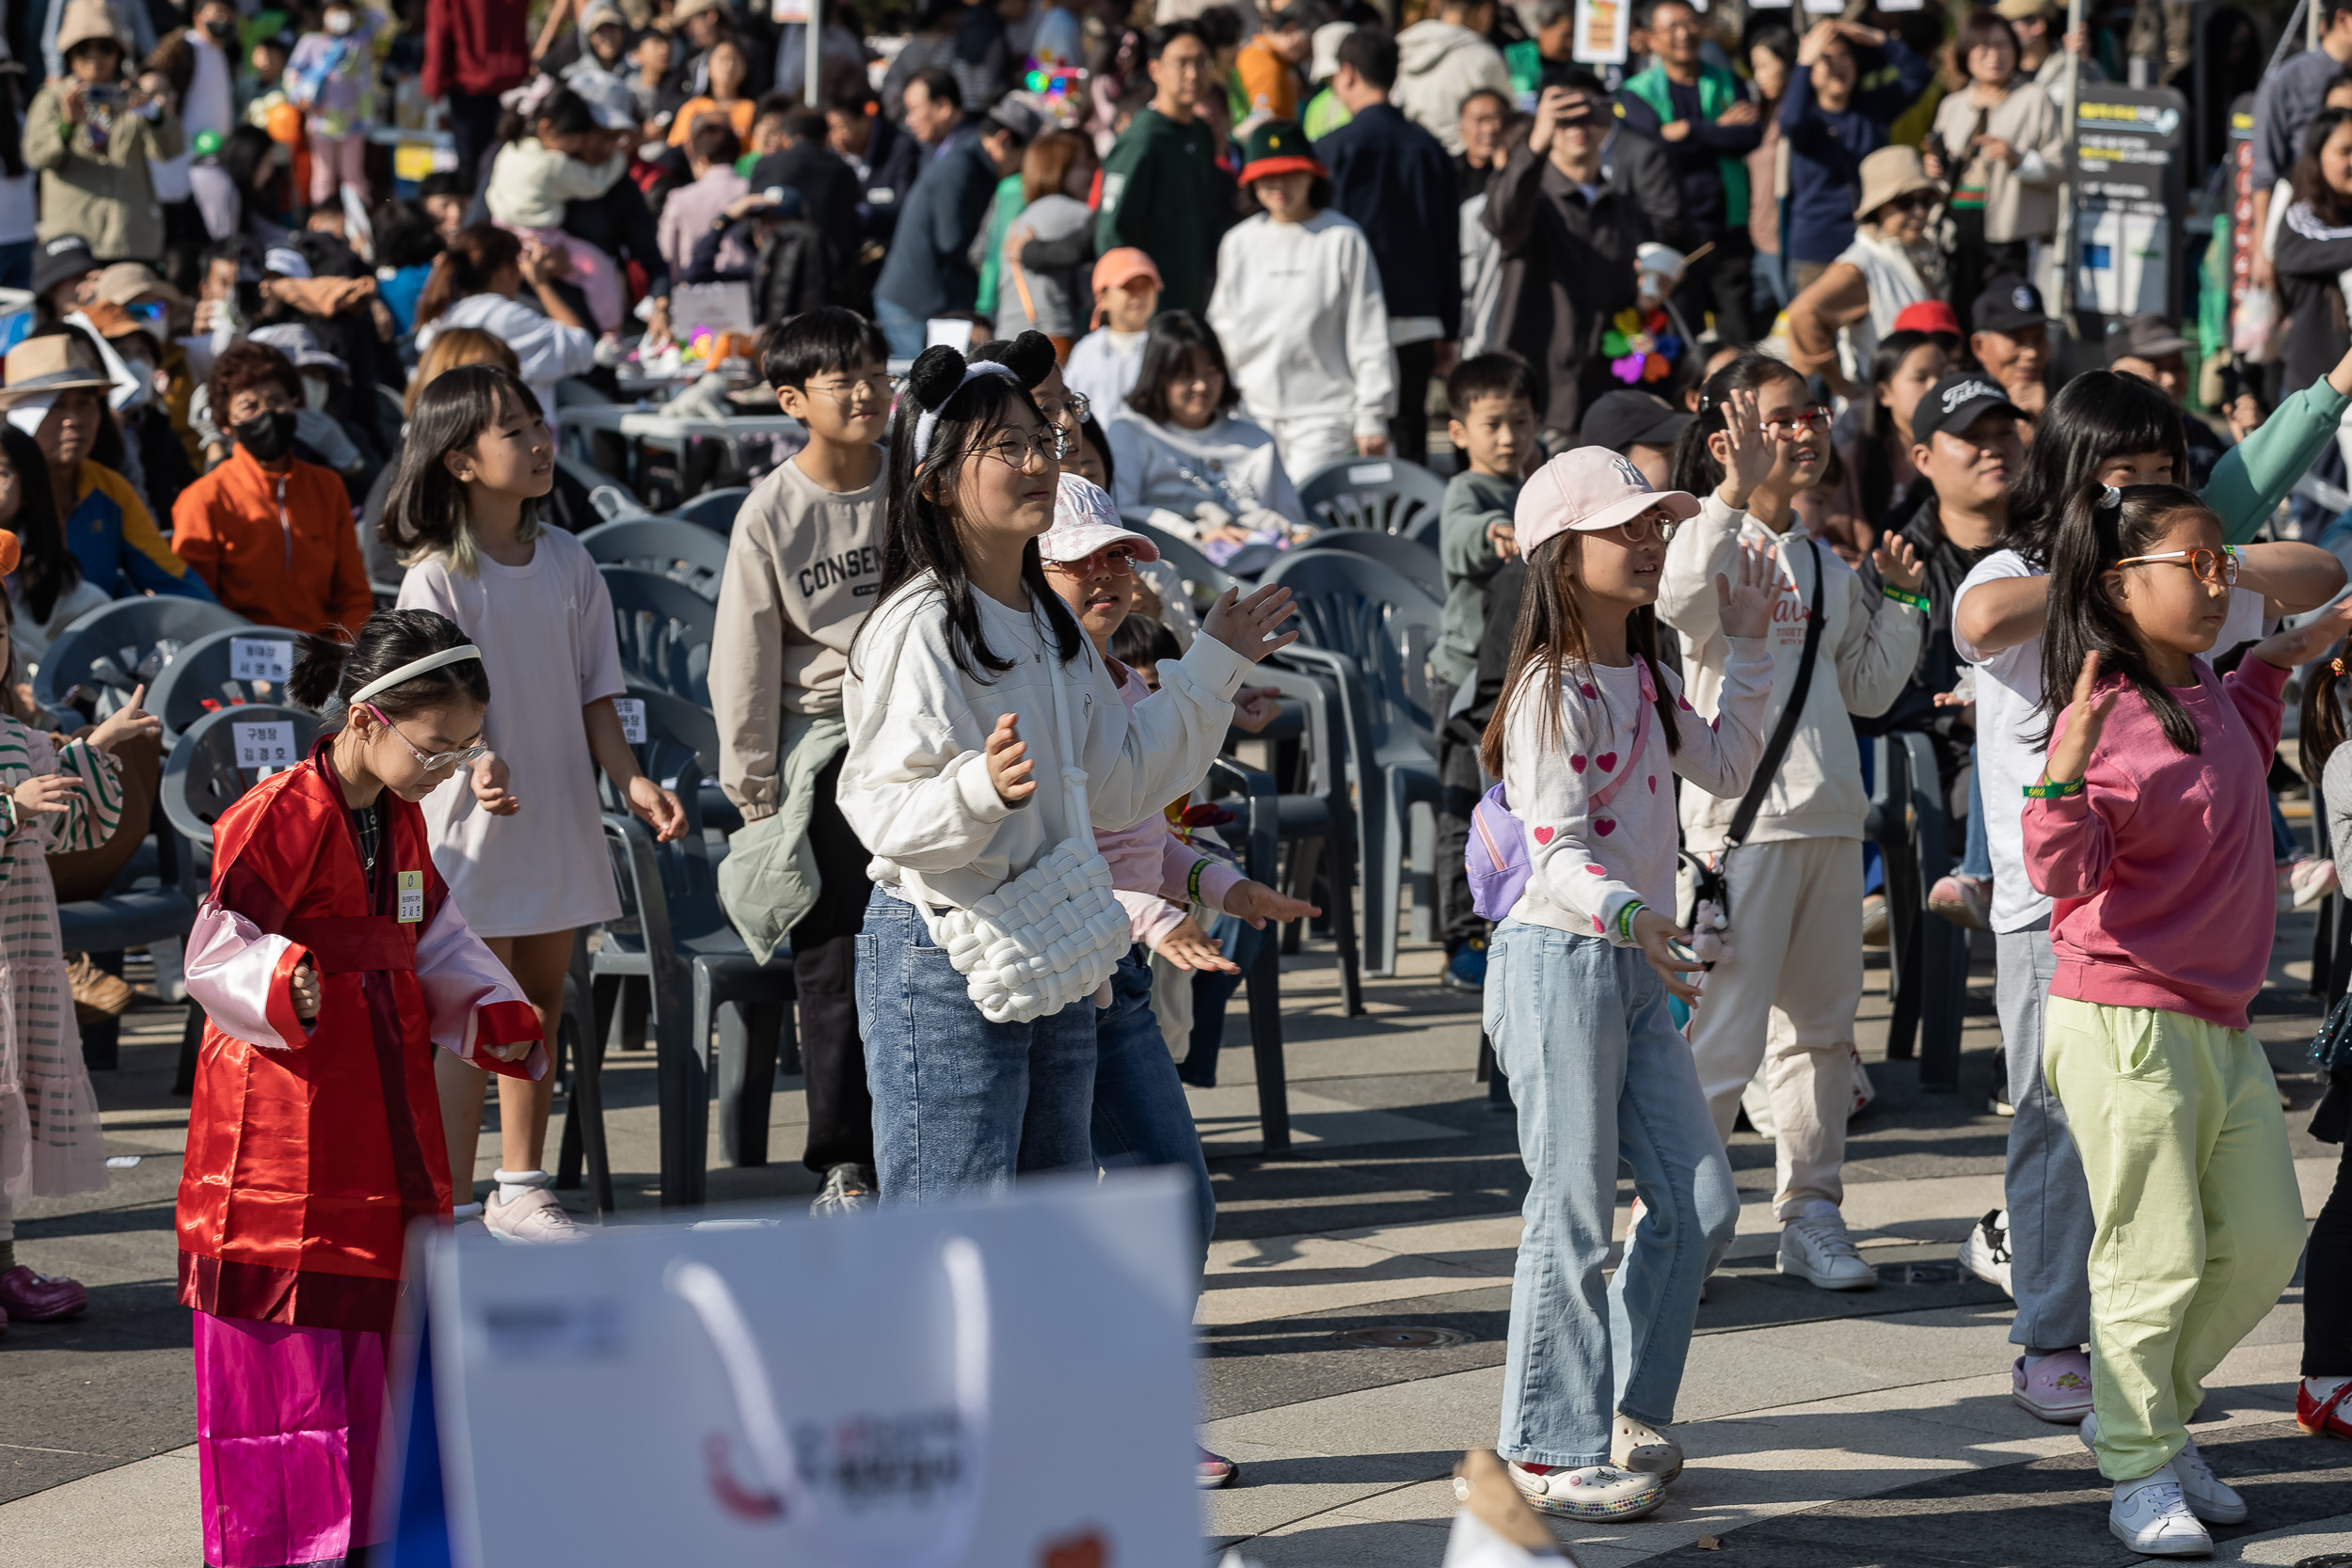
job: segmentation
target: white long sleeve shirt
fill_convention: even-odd
[[[1657,610],[1683,636],[1685,686],[1698,713],[1710,719],[1722,709],[1730,648],[1719,623],[1714,578],[1738,580],[1737,551],[1743,542],[1772,550],[1781,582],[1767,640],[1775,670],[1770,686],[1784,696],[1791,689],[1801,657],[1815,571],[1822,571],[1824,627],[1803,716],[1747,841],[1861,838],[1867,802],[1850,713],[1871,717],[1883,712],[1899,695],[1913,672],[1925,632],[1925,617],[1915,609],[1885,598],[1800,526],[1779,535],[1710,495],[1668,546]],[[1726,799],[1688,791],[1680,806],[1688,848],[1719,850],[1737,808],[1738,791]],[[1778,722],[1777,704],[1761,728],[1768,736]]]
[[[1088,644],[1068,666],[1059,665],[1042,613],[1009,608],[974,590],[983,636],[996,657],[1014,659],[1013,668],[979,679],[956,666],[942,594],[920,582],[901,590],[872,612],[852,648],[841,694],[848,738],[837,795],[844,816],[873,856],[867,874],[876,884],[909,901],[966,908],[1029,867],[1074,832],[1125,828],[1190,790],[1206,771],[1224,739],[1248,661],[1212,637],[1199,638],[1183,659],[1160,664],[1161,690],[1129,709],[1104,660]],[[1018,807],[998,797],[986,767],[985,742],[1003,713],[1013,713],[1040,787]],[[1086,772],[1089,824],[1073,824],[1061,769],[1072,760]],[[1061,699],[1073,736],[1067,754],[1058,738],[1053,682],[1065,682]]]
[[[1232,379],[1250,416],[1256,420],[1345,419],[1358,436],[1385,436],[1397,401],[1387,313],[1377,265],[1362,230],[1338,212],[1327,210],[1301,223],[1277,223],[1263,213],[1229,230],[1219,246],[1217,280],[1207,312],[1227,356]]]

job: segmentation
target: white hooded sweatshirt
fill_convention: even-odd
[[[1491,87],[1516,103],[1509,69],[1499,50],[1483,36],[1458,24],[1433,18],[1410,25],[1398,36],[1399,71],[1390,98],[1399,111],[1438,137],[1451,156],[1459,156],[1464,150],[1458,128],[1462,103],[1473,90]]]

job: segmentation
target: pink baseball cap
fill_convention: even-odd
[[[1041,561],[1062,562],[1084,561],[1112,545],[1125,544],[1133,560],[1146,562],[1158,561],[1160,552],[1149,538],[1123,526],[1112,498],[1098,485],[1075,474],[1060,474],[1053,525],[1039,540]]]
[[[1530,555],[1543,543],[1565,531],[1598,531],[1622,524],[1655,507],[1662,506],[1675,520],[1687,520],[1700,510],[1700,502],[1687,491],[1655,491],[1631,460],[1607,448],[1586,445],[1553,457],[1524,483],[1513,512],[1516,542],[1521,553]]]

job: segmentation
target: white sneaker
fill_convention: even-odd
[[[2113,1535],[2137,1553],[2161,1557],[2208,1557],[2213,1549],[2212,1538],[2186,1502],[2182,1486],[2170,1465],[2145,1477],[2114,1484],[2108,1527]]]
[[[1613,1418],[1611,1465],[1620,1468],[1655,1476],[1663,1483],[1673,1482],[1683,1472],[1684,1455],[1677,1441],[1668,1431],[1646,1424],[1619,1411]]]
[[[1835,1291],[1871,1290],[1877,1282],[1875,1271],[1863,1259],[1851,1240],[1839,1210],[1825,1200],[1813,1200],[1803,1215],[1785,1224],[1781,1235],[1776,1264],[1778,1273],[1800,1276],[1818,1288]]]
[[[491,1235],[501,1241],[532,1243],[580,1241],[586,1233],[565,1212],[552,1191],[545,1187],[532,1187],[511,1201],[501,1202],[494,1190],[485,1205],[484,1223]]]
[[[2243,1497],[2217,1477],[2190,1437],[2168,1467],[2195,1518],[2209,1524],[2233,1525],[2246,1522],[2250,1513]],[[2097,1427],[2095,1413],[2085,1417],[2077,1431],[2083,1442],[2095,1452]]]
[[[1660,1477],[1608,1465],[1559,1467],[1511,1461],[1507,1465],[1510,1475],[1531,1507],[1542,1513],[1588,1521],[1626,1522],[1653,1513],[1664,1499],[1665,1483]]]
[[[2005,1209],[1991,1212],[1971,1227],[1958,1253],[1959,1263],[1970,1274],[2003,1290],[2013,1298],[2012,1259],[2008,1239],[2008,1212]]]

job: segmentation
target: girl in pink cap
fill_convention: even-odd
[[[1482,757],[1525,836],[1529,879],[1490,940],[1484,1023],[1518,1102],[1519,1145],[1532,1179],[1514,1283],[1499,1452],[1538,1512],[1594,1521],[1631,1520],[1656,1510],[1683,1458],[1669,1432],[1703,1281],[1734,1234],[1740,1203],[1688,1048],[1667,1012],[1667,996],[1696,997],[1673,916],[1677,834],[1673,774],[1714,795],[1738,797],[1758,759],[1772,663],[1765,647],[1772,586],[1768,563],[1751,551],[1715,583],[1723,626],[1733,645],[1720,718],[1702,723],[1657,653],[1656,602],[1668,540],[1700,507],[1688,492],[1655,492],[1627,458],[1591,446],[1557,456],[1526,482],[1514,516],[1529,572],[1503,689],[1483,739]],[[1644,1209],[1613,1281],[1602,1283],[1620,1167],[1629,1168]],[[1772,460],[1750,399],[1732,430],[1736,463],[1761,472]]]

